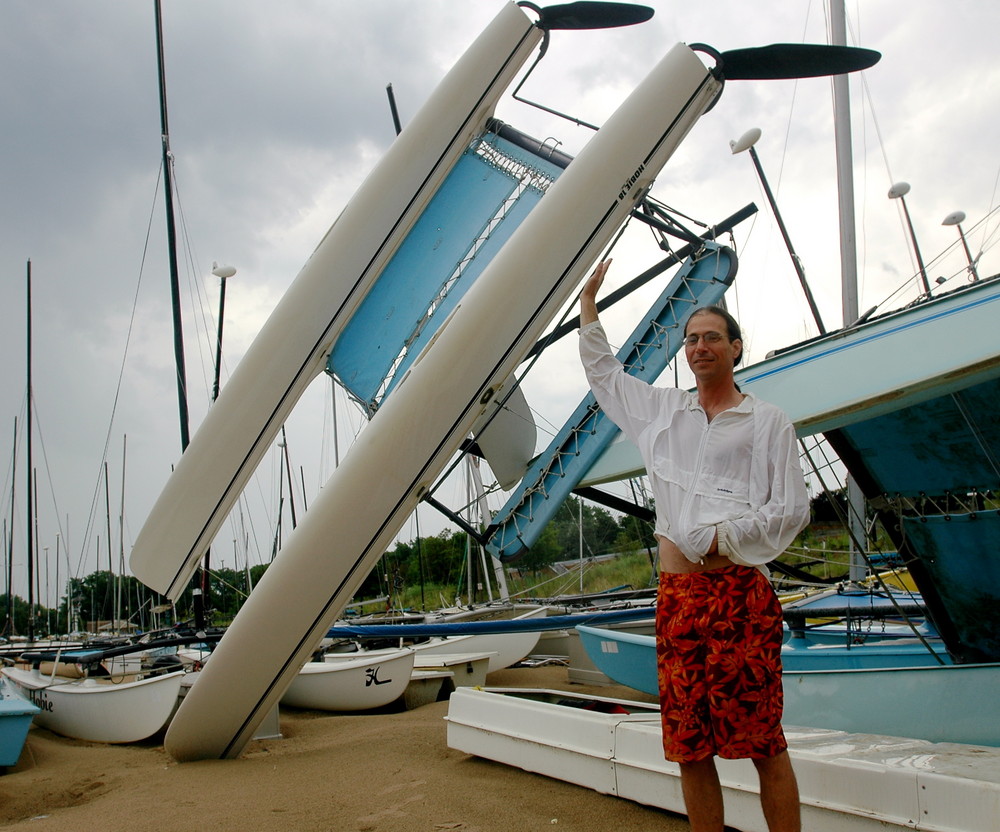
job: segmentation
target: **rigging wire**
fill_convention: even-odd
[[[1000,166],[998,166],[997,173],[994,179],[993,187],[990,199],[990,209],[989,214],[992,215],[996,210],[997,206],[998,190],[1000,190]],[[980,247],[980,256],[985,249],[987,241],[993,239],[997,235],[1000,224],[997,227],[991,230],[987,228],[983,228],[983,242]]]
[[[212,305],[205,294],[205,287],[198,277],[202,272],[198,265],[181,197],[180,186],[175,163],[173,166],[173,182],[175,202],[180,219],[181,236],[183,241],[184,258],[187,266],[187,280],[189,288],[189,303],[192,318],[198,325],[198,336],[195,340],[198,346],[199,366],[202,376],[205,401],[211,402],[210,392],[213,383],[207,374],[214,368],[214,334],[217,330],[217,321],[209,321]],[[188,393],[190,397],[191,387],[189,382]]]
[[[22,395],[19,409],[14,421],[15,433],[12,454],[9,458],[3,492],[3,505],[9,505],[15,489],[14,479],[16,475],[15,469],[17,451],[22,433],[20,428],[24,425],[26,412],[25,405],[27,393],[26,389]]]
[[[33,424],[40,446],[50,494],[55,515],[57,529],[65,542],[69,545],[68,535],[62,524],[61,516],[54,486],[54,480],[48,458],[46,445],[37,406],[32,395],[32,402]],[[33,482],[37,483],[33,475]]]
[[[85,527],[77,565],[73,577],[80,578],[91,537],[94,531],[104,466],[108,460],[109,450],[124,378],[126,364],[135,324],[139,298],[149,246],[156,201],[162,179],[162,164],[158,164],[158,169],[154,191],[139,268],[120,366],[111,408],[105,440],[93,493],[90,512]]]
[[[822,470],[832,470],[832,465],[822,441],[816,441],[810,450],[804,440],[800,440],[802,455],[819,480],[823,491],[828,495],[830,504],[836,512],[843,526],[847,529],[856,549],[863,558],[872,577],[881,590],[885,592],[889,600],[901,618],[911,629],[918,639],[939,664],[944,664],[943,660],[931,647],[912,618],[902,610],[896,596],[889,587],[881,571],[875,567],[869,555],[869,551],[865,541],[858,540],[855,534],[854,525],[844,511],[844,507],[835,499],[822,474]],[[823,455],[823,464],[814,463],[812,451],[817,451]],[[854,512],[857,508],[849,503],[847,505],[848,512]],[[901,584],[899,576],[894,566],[891,571]],[[912,592],[905,590],[912,600],[915,600]]]

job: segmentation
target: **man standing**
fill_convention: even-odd
[[[693,832],[721,832],[724,828],[722,791],[713,757],[751,758],[759,774],[762,807],[770,832],[797,832],[801,829],[798,790],[780,721],[782,709],[781,665],[782,613],[764,565],[782,552],[809,521],[809,502],[799,462],[793,426],[781,410],[739,390],[733,376],[743,348],[739,324],[719,306],[695,309],[685,326],[684,353],[696,380],[696,391],[654,387],[627,374],[611,350],[597,315],[596,297],[611,260],[599,264],[581,292],[580,356],[598,404],[640,450],[654,495],[660,571],[656,617],[657,663],[665,757],[679,764],[686,808]]]

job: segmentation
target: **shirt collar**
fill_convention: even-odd
[[[754,409],[756,400],[752,393],[744,393],[744,398],[738,405],[724,412],[744,414],[742,413],[752,413]],[[703,411],[699,401],[696,389],[685,391],[687,394],[687,409]]]

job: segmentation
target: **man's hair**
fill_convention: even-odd
[[[688,318],[684,328],[684,335],[687,336],[687,326],[691,319],[697,316],[708,314],[713,314],[718,316],[723,319],[726,325],[727,335],[730,341],[741,340],[741,346],[740,353],[734,357],[734,366],[738,365],[743,356],[742,335],[740,325],[736,320],[727,310],[720,306],[716,305],[710,305],[695,309]]]

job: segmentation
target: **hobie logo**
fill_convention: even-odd
[[[640,164],[633,174],[626,180],[619,194],[619,200],[623,200],[629,194],[645,168],[645,164]]]
[[[377,677],[379,667],[366,668],[366,679],[365,686],[378,685],[385,684],[390,682],[393,680],[382,680]]]
[[[29,691],[28,693],[30,701],[44,712],[50,713],[54,711],[53,703],[48,699],[44,691],[39,692],[33,691]]]

